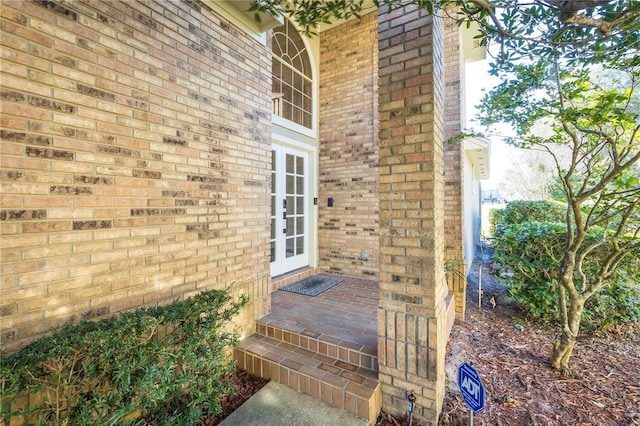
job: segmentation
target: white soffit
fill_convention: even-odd
[[[490,178],[490,166],[491,144],[490,140],[488,138],[480,137],[468,137],[463,140],[463,145],[465,153],[472,163],[474,174],[474,178],[478,180],[485,180]]]
[[[465,62],[473,62],[486,59],[486,47],[480,45],[478,40],[473,38],[480,33],[478,23],[472,22],[469,28],[466,27],[466,24],[462,24],[461,28],[462,32],[463,54]]]
[[[255,12],[249,12],[248,10],[252,3],[252,0],[203,0],[201,1],[215,11],[222,12],[226,15],[234,18],[240,24],[246,28],[257,34],[263,33],[271,29],[281,25],[285,21],[280,17],[275,17],[266,13],[259,13],[260,21],[256,21],[254,17]]]

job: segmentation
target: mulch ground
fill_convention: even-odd
[[[457,366],[464,361],[471,362],[481,375],[486,391],[486,409],[474,416],[474,424],[516,426],[534,425],[556,426],[576,425],[587,426],[640,425],[640,327],[629,326],[615,334],[584,336],[579,339],[570,363],[571,371],[562,373],[551,368],[547,362],[556,334],[553,330],[490,311],[490,307],[481,311],[476,308],[470,308],[464,321],[456,322],[448,347],[447,392],[440,424],[445,425],[466,425],[468,416],[456,383]]]
[[[633,324],[618,328],[605,334],[580,336],[570,363],[571,371],[562,373],[551,368],[547,360],[557,333],[553,329],[530,322],[503,297],[504,288],[493,282],[485,266],[483,272],[483,308],[478,309],[477,272],[472,271],[468,293],[468,306],[465,319],[456,321],[447,348],[446,370],[447,378],[445,399],[439,426],[462,426],[468,424],[467,408],[457,387],[457,368],[464,361],[471,362],[481,375],[485,389],[486,409],[474,416],[474,425],[522,426],[640,426],[640,324]],[[237,389],[236,394],[223,400],[223,413],[204,422],[205,426],[216,425],[268,382],[239,371],[232,377]],[[406,426],[408,420],[392,418],[382,411],[376,426]]]
[[[269,380],[260,378],[249,374],[244,371],[237,371],[224,379],[231,381],[235,390],[233,394],[223,398],[221,402],[223,411],[216,416],[209,416],[203,421],[202,426],[212,426],[217,425],[221,422],[239,407],[254,394],[267,384]]]
[[[447,359],[447,390],[440,425],[468,425],[468,414],[457,385],[457,367],[464,361],[471,362],[481,375],[486,392],[486,409],[474,416],[474,425],[545,426],[605,426],[640,425],[640,324],[631,324],[599,334],[585,334],[580,336],[570,362],[570,371],[563,373],[551,368],[547,361],[557,334],[555,329],[526,321],[519,311],[511,305],[501,303],[503,289],[493,282],[485,265],[483,269],[483,309],[478,309],[477,277],[471,274],[467,312],[464,320],[457,320],[448,344]],[[494,307],[492,299],[499,302]]]

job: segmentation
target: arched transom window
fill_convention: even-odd
[[[272,43],[272,86],[273,114],[274,114],[308,128],[312,128],[313,105],[312,92],[312,74],[311,65],[306,47],[295,27],[287,20],[284,25],[274,29]]]

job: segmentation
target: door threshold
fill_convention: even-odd
[[[315,267],[303,267],[284,274],[278,276],[272,277],[271,282],[271,291],[275,291],[284,286],[290,284],[294,282],[320,273],[319,268]]]

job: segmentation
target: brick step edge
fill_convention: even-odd
[[[305,330],[300,332],[287,330],[272,324],[266,324],[259,321],[256,324],[256,334],[257,334],[313,352],[343,361],[369,370],[378,371],[378,365],[377,348],[363,345],[354,342],[342,340],[331,336],[322,335],[313,331]]]
[[[347,411],[374,424],[382,405],[381,387],[377,379],[377,373],[348,363],[286,344],[267,337],[254,334],[243,340],[235,350],[235,358],[240,369],[259,377],[270,379],[290,387],[297,391],[314,397],[330,405]]]

